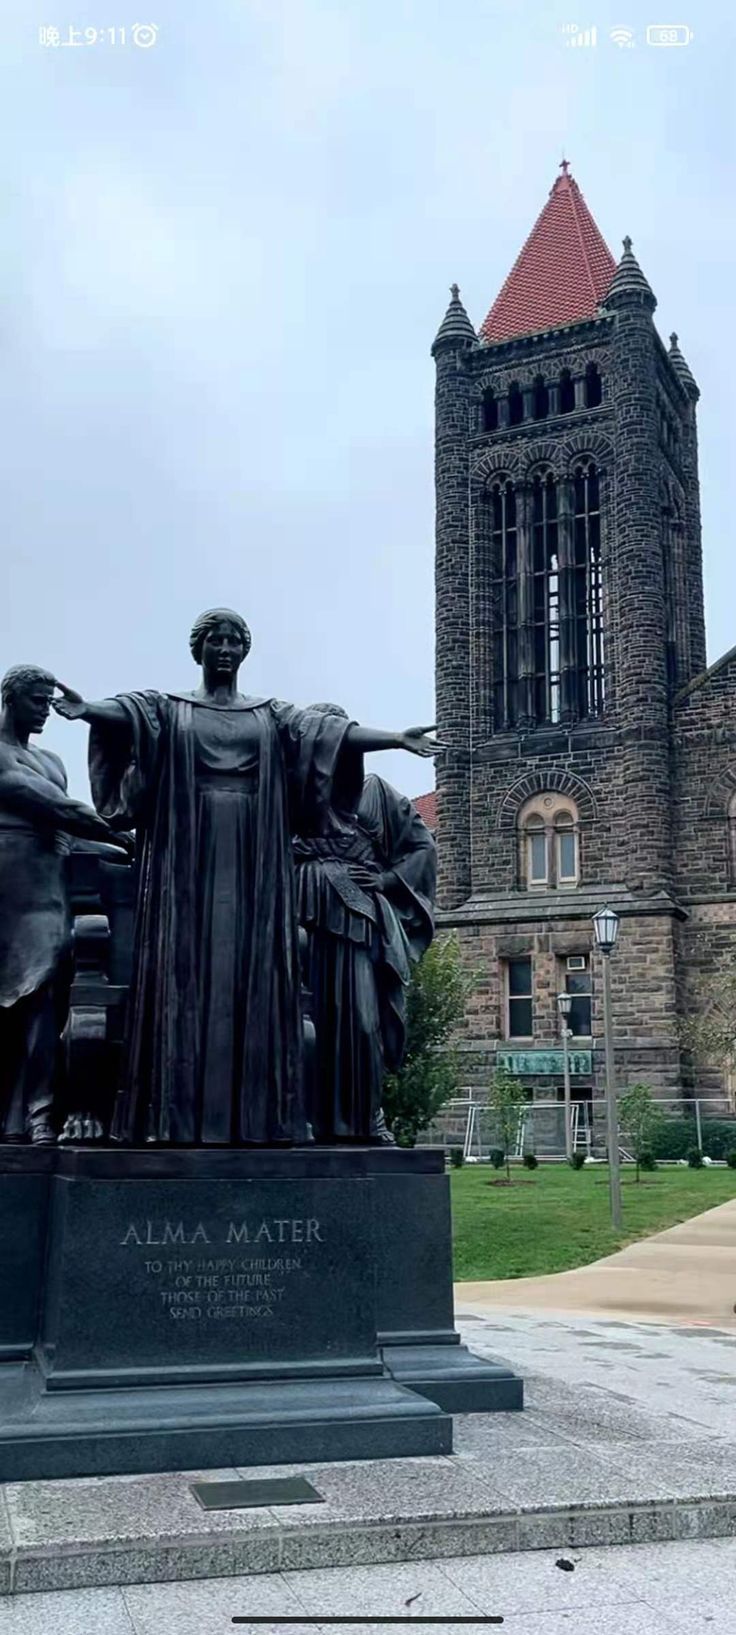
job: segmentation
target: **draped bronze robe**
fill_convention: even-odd
[[[300,921],[310,935],[310,984],[316,1035],[316,1064],[312,1121],[318,1140],[367,1140],[380,1108],[384,1075],[400,1067],[406,1045],[406,992],[412,967],[432,941],[436,872],[436,850],[433,836],[409,800],[375,774],[362,781],[362,758],[345,755],[336,780],[336,795],[343,809],[331,815],[328,833],[296,840]],[[349,874],[353,863],[381,876],[382,889],[359,888]],[[345,808],[350,795],[357,810],[351,816]]]
[[[138,830],[138,878],[134,970],[129,1001],[127,1067],[115,1108],[112,1135],[118,1141],[234,1145],[302,1140],[306,1133],[302,1093],[298,939],[291,836],[297,826],[317,824],[331,797],[332,780],[348,721],[315,716],[269,699],[239,699],[236,707],[220,707],[187,695],[148,692],[119,695],[128,725],[93,726],[90,737],[90,775],[96,810],[115,825]]]

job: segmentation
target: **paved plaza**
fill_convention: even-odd
[[[681,1628],[685,1595],[700,1608],[725,1605],[736,1562],[731,1541],[736,1530],[735,1334],[687,1326],[682,1328],[536,1314],[466,1312],[461,1326],[476,1351],[506,1360],[526,1375],[528,1405],[524,1413],[458,1417],[452,1457],[296,1467],[313,1479],[324,1505],[210,1513],[200,1510],[189,1489],[193,1473],[7,1485],[3,1492],[1,1629],[13,1635],[86,1635],[86,1630],[165,1635],[226,1630],[233,1615],[403,1610],[460,1614],[480,1608],[496,1611],[520,1632],[590,1629],[588,1605],[596,1608],[596,1628],[645,1631]],[[666,1588],[679,1572],[684,1585],[667,1607]],[[575,1562],[575,1574],[554,1566],[558,1558]],[[208,1475],[234,1479],[232,1469]]]
[[[736,1624],[736,1330],[693,1318],[651,1321],[513,1306],[526,1295],[521,1280],[506,1285],[507,1310],[493,1304],[483,1286],[458,1288],[458,1327],[475,1352],[508,1363],[526,1378],[524,1413],[457,1416],[453,1456],[199,1473],[212,1480],[304,1472],[324,1499],[323,1504],[206,1513],[190,1493],[195,1473],[8,1484],[0,1493],[0,1630],[10,1635],[219,1635],[229,1629],[307,1631],[300,1617],[406,1616],[406,1629],[421,1616],[438,1616],[441,1629],[460,1617],[499,1617],[513,1635],[659,1635],[684,1630],[726,1635]],[[694,1235],[706,1266],[722,1209],[701,1217]],[[285,1624],[231,1624],[234,1617],[296,1620]],[[606,1281],[606,1261],[586,1271]],[[699,1280],[693,1265],[690,1284],[696,1300]]]

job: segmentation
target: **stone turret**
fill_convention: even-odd
[[[470,841],[469,727],[470,717],[470,617],[468,583],[469,560],[469,448],[468,439],[470,378],[465,365],[465,354],[479,343],[461,300],[457,284],[452,284],[450,303],[431,349],[436,363],[436,426],[435,449],[436,506],[436,716],[439,736],[448,745],[443,757],[440,799],[438,803],[438,834],[440,853],[439,899],[443,906],[453,906],[463,901],[470,891]]]
[[[658,340],[653,322],[656,299],[626,237],[621,258],[604,301],[605,310],[616,314],[612,350],[612,384],[616,426],[616,459],[607,589],[616,639],[614,695],[618,732],[623,749],[622,775],[630,827],[638,842],[626,851],[625,879],[630,888],[652,891],[666,887],[670,873],[668,698],[668,626],[662,538],[657,363]]]

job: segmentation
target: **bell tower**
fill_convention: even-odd
[[[697,388],[674,337],[667,353],[653,324],[656,300],[627,239],[617,266],[564,160],[547,202],[476,336],[456,288],[432,349],[437,365],[436,468],[437,718],[450,747],[440,770],[439,826],[445,900],[456,904],[490,882],[513,890],[514,860],[499,864],[488,851],[489,768],[553,759],[591,776],[590,756],[617,758],[606,804],[617,795],[621,815],[610,823],[608,877],[640,889],[662,889],[668,884],[668,719],[672,695],[704,667],[705,655],[695,416]],[[634,818],[641,838],[633,854],[625,830]]]
[[[503,947],[536,949],[545,926],[548,991],[563,980],[559,949],[576,947],[588,959],[590,915],[608,899],[650,934],[655,919],[666,1006],[675,1014],[673,926],[678,916],[672,873],[672,724],[674,699],[705,667],[705,648],[695,412],[698,390],[675,336],[666,349],[653,323],[657,301],[627,239],[617,264],[564,160],[544,207],[477,333],[455,286],[432,350],[436,364],[436,670],[438,730],[447,748],[437,767],[440,901],[446,920],[493,948],[490,988],[496,1039],[510,1022]],[[658,1035],[658,1051],[675,1060],[676,1042],[670,1023]],[[535,1036],[550,994],[529,996]]]

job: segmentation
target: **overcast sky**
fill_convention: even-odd
[[[47,665],[89,697],[133,687],[194,685],[187,631],[201,608],[226,602],[245,613],[255,637],[242,687],[300,703],[336,698],[361,721],[389,728],[430,721],[433,713],[433,366],[428,352],[455,278],[474,322],[479,325],[547,196],[563,151],[614,254],[627,231],[657,296],[660,333],[674,329],[703,392],[700,423],[710,659],[736,642],[731,494],[736,260],[733,117],[736,31],[727,0],[689,0],[670,9],[695,32],[687,48],[648,48],[644,30],[667,6],[591,4],[582,10],[531,0],[154,0],[155,45],[134,44],[131,26],[150,14],[124,0],[5,0],[0,9],[2,236],[0,263],[0,496],[4,553],[0,625],[1,668],[23,660]],[[86,793],[85,728],[54,721],[45,740],[65,757],[76,793]],[[411,795],[432,785],[426,762],[392,754],[381,768]],[[598,28],[598,46],[569,48],[563,24]],[[617,48],[608,36],[614,24],[634,30],[634,48]],[[75,44],[41,44],[39,28],[55,28]],[[87,45],[81,29],[115,30]]]

